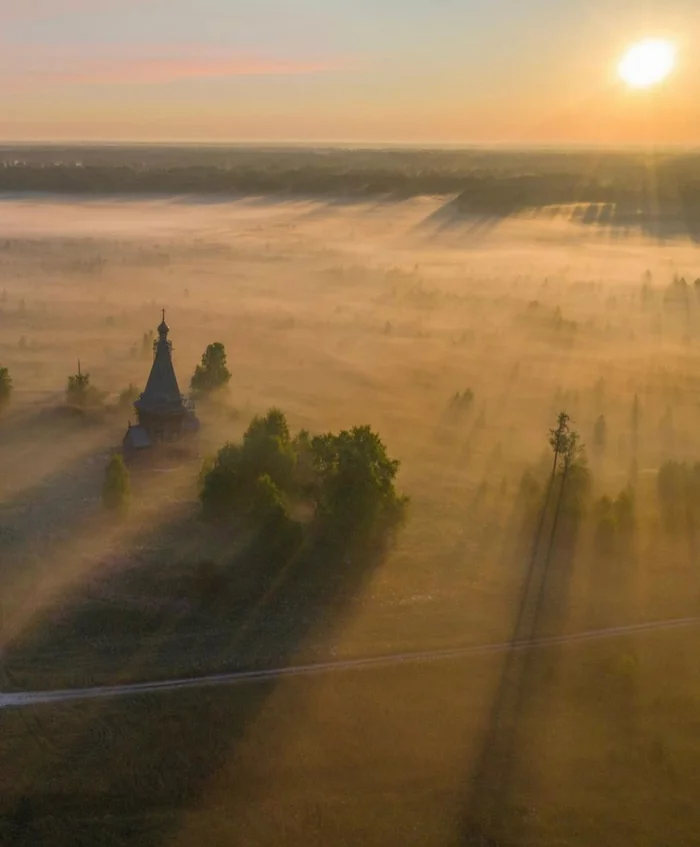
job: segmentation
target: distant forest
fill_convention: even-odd
[[[32,192],[84,195],[170,195],[235,196],[268,195],[398,200],[427,195],[454,196],[461,212],[500,217],[526,211],[578,204],[598,204],[600,223],[611,215],[617,223],[633,224],[649,219],[683,221],[692,237],[700,237],[700,153],[656,153],[523,151],[313,148],[165,146],[146,145],[126,147],[50,146],[0,147],[0,194]]]

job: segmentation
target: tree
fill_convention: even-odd
[[[315,497],[317,514],[330,535],[338,540],[364,540],[401,522],[408,502],[407,498],[398,495],[395,486],[395,479],[400,465],[399,461],[389,458],[385,446],[378,435],[368,425],[342,431],[337,435],[329,434],[313,437],[312,444],[314,462],[318,476]]]
[[[110,511],[123,513],[127,510],[130,496],[130,482],[129,473],[122,457],[119,453],[114,453],[106,466],[102,490],[102,500],[104,508]]]
[[[557,428],[549,430],[549,436],[548,440],[554,454],[554,458],[551,472],[549,488],[551,488],[554,481],[560,457],[566,452],[568,443],[570,416],[564,412],[561,412],[558,417]]]
[[[242,444],[227,443],[221,448],[211,464],[203,474],[200,496],[205,516],[213,518],[224,518],[235,512],[251,512],[253,492],[259,478],[266,476],[282,493],[289,493],[293,485],[296,457],[285,416],[279,409],[273,408],[263,417],[255,416],[244,435]]]
[[[604,451],[607,443],[607,424],[604,416],[600,415],[595,422],[593,434],[593,442],[596,452],[601,453]]]
[[[252,492],[251,505],[251,513],[253,517],[261,522],[272,519],[276,516],[286,515],[286,509],[281,491],[268,474],[263,474],[257,478]]]
[[[80,364],[78,362],[78,369],[77,373],[68,377],[66,396],[67,402],[72,405],[83,407],[87,405],[87,401],[90,384],[90,373],[81,373]]]
[[[80,367],[80,363],[78,363],[78,369],[77,373],[68,377],[66,392],[66,400],[68,404],[84,409],[91,407],[96,407],[103,403],[106,395],[95,387],[91,385],[89,373],[82,373]]]
[[[191,380],[191,389],[195,392],[202,394],[208,394],[223,388],[230,382],[231,374],[226,365],[227,359],[224,344],[217,342],[207,346],[202,358],[201,364],[197,365]]]
[[[0,414],[9,404],[13,388],[13,383],[7,367],[0,367]]]

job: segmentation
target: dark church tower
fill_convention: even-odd
[[[162,322],[158,327],[158,339],[154,344],[154,359],[145,390],[134,404],[138,419],[138,426],[130,426],[124,439],[124,448],[130,450],[139,450],[164,442],[174,442],[182,436],[198,429],[198,423],[192,407],[181,394],[172,361],[172,344],[168,339],[169,328],[165,320],[165,310],[163,310]]]

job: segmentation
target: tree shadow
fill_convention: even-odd
[[[23,763],[3,774],[0,817],[14,845],[74,844],[77,831],[87,844],[129,833],[143,845],[169,844],[180,815],[206,801],[206,788],[235,753],[236,747],[279,684],[275,679],[229,689],[207,689],[134,696],[119,700],[44,706],[9,715],[17,735],[7,760]],[[269,533],[258,534],[232,564],[230,581],[218,602],[222,603],[230,622],[226,645],[218,644],[219,651],[234,655],[234,665],[241,668],[280,668],[292,666],[309,641],[327,643],[361,600],[367,583],[385,555],[382,544],[363,549],[334,545],[317,536],[303,545],[277,544]],[[133,642],[131,653],[120,658],[125,669],[147,658],[152,666],[164,634],[183,636],[183,648],[202,655],[197,628],[183,632],[177,615],[158,617],[156,628]],[[245,800],[245,774],[236,774],[235,785],[227,785],[227,805]],[[42,843],[42,834],[50,829],[51,839]],[[53,637],[49,626],[41,637]]]
[[[567,600],[577,545],[579,516],[564,513],[557,522],[555,501],[557,496],[556,485],[550,496],[546,494],[538,517],[527,511],[515,520],[520,522],[519,540],[511,549],[505,548],[506,555],[527,558],[510,641],[511,646],[506,654],[468,782],[465,800],[461,841],[468,845],[498,845],[504,828],[505,813],[512,799],[513,782],[516,770],[522,764],[524,741],[522,733],[534,698],[551,679],[551,658],[528,646],[529,642],[560,633],[567,616]]]

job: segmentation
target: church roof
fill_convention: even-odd
[[[155,345],[155,354],[150,374],[144,391],[134,405],[139,413],[158,413],[163,414],[185,412],[185,404],[179,388],[172,361],[172,347],[167,338],[169,328],[165,322],[165,315],[163,309],[163,319],[158,329],[159,337]]]
[[[147,448],[151,446],[151,441],[147,431],[142,427],[137,425],[133,426],[130,425],[124,437],[123,442],[124,446],[138,450]]]

